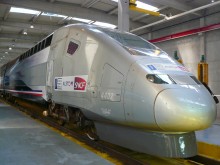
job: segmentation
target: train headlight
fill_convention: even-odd
[[[155,79],[155,75],[151,75],[153,74],[149,75],[146,76],[148,80],[149,81],[153,83],[154,83]]]
[[[155,74],[148,74],[146,77],[148,81],[152,82],[150,83],[161,84],[176,84],[176,83],[169,75],[157,74],[159,75]]]

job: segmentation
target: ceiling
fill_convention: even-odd
[[[81,21],[74,20],[73,18],[82,18],[91,20],[90,23],[103,22],[112,24],[117,26],[118,22],[118,3],[111,0],[15,0],[0,0],[0,66],[15,58],[33,46],[38,42],[58,28],[65,25],[75,23],[81,23]],[[138,0],[154,6],[158,8],[160,13],[167,16],[173,16],[199,7],[211,3],[211,0]],[[129,12],[130,18],[130,30],[164,19],[164,17],[156,17],[141,13],[131,11]],[[18,7],[40,11],[36,14],[32,14],[14,13],[10,12],[11,7]],[[201,17],[205,14],[205,10],[201,10],[187,15],[187,18]],[[138,34],[150,31],[149,27],[134,33]],[[63,15],[59,17],[55,17],[54,14]],[[34,27],[30,28],[32,24]]]

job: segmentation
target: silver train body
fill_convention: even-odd
[[[200,130],[211,126],[216,116],[216,104],[208,90],[183,66],[170,57],[162,50],[139,37],[129,33],[122,33],[116,30],[112,30],[88,25],[69,25],[56,30],[53,34],[13,61],[5,65],[1,69],[1,90],[3,94],[38,101],[52,102],[67,107],[72,107],[80,109],[87,118],[93,121],[98,135],[101,139],[138,151],[160,156],[171,157],[189,157],[197,154],[195,134],[194,131]]]

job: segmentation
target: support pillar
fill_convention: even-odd
[[[200,56],[203,55],[205,56],[205,60],[206,58],[206,50],[205,37],[205,33],[198,34],[200,35]],[[205,18],[200,18],[200,27],[204,27],[205,25]],[[201,59],[201,58],[202,57],[198,58]]]
[[[129,30],[129,0],[118,0],[118,29],[123,32],[128,32]]]

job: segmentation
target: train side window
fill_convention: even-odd
[[[70,41],[68,45],[67,52],[69,55],[73,55],[75,53],[79,46],[79,44],[75,43],[72,41]]]
[[[31,48],[31,53],[28,55],[30,56],[34,54],[34,47]]]
[[[37,45],[35,45],[34,50],[34,54],[37,53]]]
[[[25,56],[26,59],[29,55],[30,54],[30,50],[28,50]]]
[[[38,43],[38,53],[41,49],[41,43],[42,42]]]
[[[52,37],[54,35],[50,35],[50,36],[46,38],[46,43],[45,47],[47,47],[51,45]]]
[[[41,50],[45,48],[45,39],[44,39],[41,44]]]

